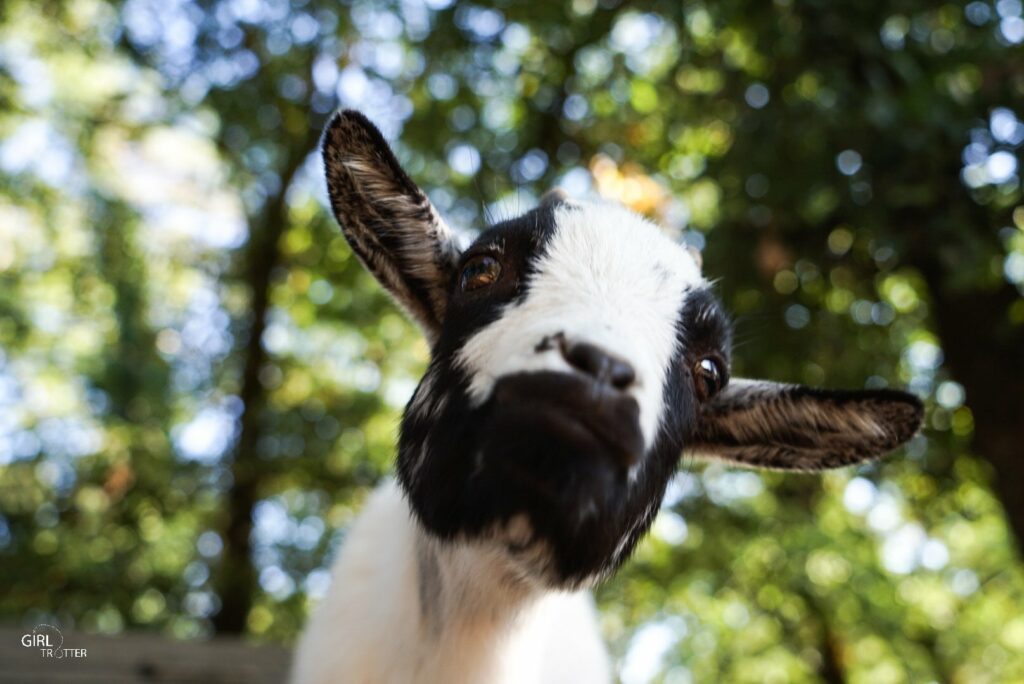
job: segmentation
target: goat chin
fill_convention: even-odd
[[[495,544],[443,544],[425,533],[413,517],[404,497],[395,482],[387,482],[376,490],[349,531],[333,567],[331,587],[311,619],[297,648],[291,684],[322,684],[396,682],[481,683],[514,684],[586,682],[590,684],[610,681],[609,660],[599,632],[593,599],[587,591],[562,592],[512,580],[504,570],[507,560]]]

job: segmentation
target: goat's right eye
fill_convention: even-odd
[[[725,386],[726,377],[720,362],[714,358],[708,357],[700,360],[695,366],[693,370],[696,391],[700,401],[705,402],[709,400]]]
[[[470,291],[489,286],[496,282],[501,272],[501,264],[494,258],[487,255],[479,255],[470,259],[464,266],[461,273],[460,283],[462,291]]]

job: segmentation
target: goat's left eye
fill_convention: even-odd
[[[726,377],[721,364],[716,358],[707,357],[698,361],[693,370],[695,389],[701,402],[708,401],[724,387]]]
[[[470,259],[463,268],[461,275],[460,283],[462,291],[471,291],[491,285],[496,282],[501,272],[501,264],[494,258],[487,255],[480,255]]]

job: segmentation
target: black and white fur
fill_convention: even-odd
[[[915,397],[896,391],[835,391],[728,378],[731,327],[692,253],[663,235],[654,224],[618,205],[574,202],[552,193],[535,210],[487,229],[464,251],[424,193],[403,172],[377,129],[357,111],[337,114],[326,130],[323,147],[331,206],[354,252],[422,328],[432,346],[431,362],[401,421],[397,480],[380,487],[346,537],[328,594],[300,642],[293,675],[298,684],[338,682],[601,682],[611,677],[587,588],[616,570],[650,526],[681,455],[691,453],[755,468],[819,470],[876,458],[907,440],[919,427],[923,407]],[[482,263],[490,269],[482,287],[473,277]]]

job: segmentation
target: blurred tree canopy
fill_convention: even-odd
[[[1020,0],[970,3],[807,1],[466,3],[437,0],[319,3],[309,0],[5,0],[0,7],[0,585],[0,616],[29,624],[52,618],[84,630],[158,629],[183,639],[223,631],[288,642],[328,583],[326,564],[369,488],[389,471],[398,415],[429,355],[426,345],[356,262],[325,210],[316,142],[325,119],[337,106],[358,107],[380,124],[411,173],[453,223],[470,234],[491,220],[529,208],[548,186],[617,199],[654,217],[681,240],[705,249],[705,267],[738,320],[737,373],[834,386],[908,386],[928,401],[927,428],[905,450],[886,461],[821,477],[752,473],[684,461],[652,534],[626,569],[598,594],[622,681],[1011,682],[1024,678],[1024,214],[1019,157],[1024,137],[1024,20]]]

